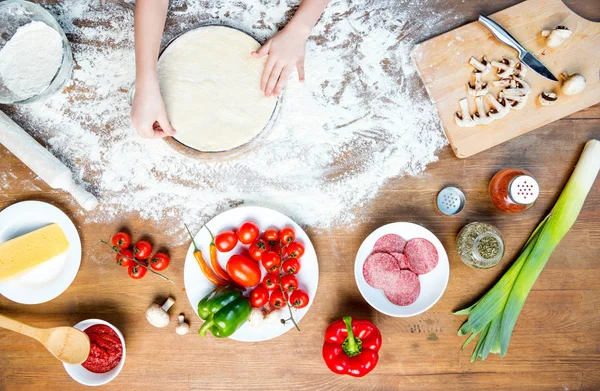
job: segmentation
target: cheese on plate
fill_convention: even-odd
[[[62,229],[56,224],[52,224],[29,233],[0,244],[0,280],[15,276],[47,261],[67,251],[69,247],[69,243]]]

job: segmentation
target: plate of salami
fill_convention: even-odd
[[[358,251],[355,262],[355,277],[358,288],[365,300],[377,310],[387,315],[397,317],[409,317],[423,313],[433,306],[443,295],[449,279],[449,264],[447,254],[442,244],[433,233],[420,225],[404,222],[388,224],[377,229],[364,240]]]

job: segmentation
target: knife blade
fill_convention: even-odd
[[[484,26],[501,42],[515,49],[519,54],[519,60],[541,76],[551,81],[558,82],[558,80],[549,69],[532,54],[528,51],[502,27],[492,20],[480,14],[478,21]]]

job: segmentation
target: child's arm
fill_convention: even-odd
[[[314,26],[317,22],[329,1],[330,0],[303,0],[295,14],[288,24],[271,38],[257,51],[251,54],[255,57],[259,58],[269,55],[262,75],[260,88],[266,96],[279,95],[286,84],[289,75],[296,66],[300,81],[304,82],[304,66],[305,44]]]
[[[175,130],[171,127],[160,92],[157,71],[157,59],[168,8],[168,0],[137,0],[135,6],[134,26],[136,70],[135,91],[131,113],[131,119],[135,128],[142,137],[151,138],[165,137],[175,134]],[[153,125],[157,122],[158,126]]]

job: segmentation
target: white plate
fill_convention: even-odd
[[[305,252],[300,260],[301,270],[297,275],[299,282],[299,288],[305,290],[310,298],[308,306],[299,310],[294,310],[294,319],[298,322],[304,317],[313,302],[317,289],[319,275],[317,257],[312,243],[301,227],[288,217],[274,210],[262,207],[250,206],[245,206],[229,210],[213,218],[207,225],[215,235],[224,230],[236,229],[243,221],[250,220],[255,222],[260,226],[261,233],[268,228],[273,227],[280,229],[286,226],[291,226],[296,234],[296,241],[302,242],[305,247]],[[207,280],[201,271],[193,255],[194,249],[192,243],[187,253],[184,268],[184,282],[187,295],[192,307],[197,315],[197,305],[215,286]],[[249,342],[264,341],[278,337],[294,327],[292,323],[288,322],[284,325],[277,322],[258,328],[252,327],[248,322],[239,328],[230,338],[238,341]],[[208,230],[204,227],[196,235],[194,239],[205,259],[210,264],[209,247],[211,240]],[[219,262],[224,269],[227,261],[232,255],[242,252],[247,246],[239,243],[234,249],[227,253],[218,253]],[[285,319],[289,318],[289,312],[287,308],[283,308],[280,313]],[[261,265],[262,277],[266,276],[266,272]]]
[[[120,330],[111,324],[103,320],[97,319],[89,319],[77,323],[74,327],[82,331],[92,326],[100,324],[105,325],[113,329],[118,335],[122,345],[122,358],[118,365],[110,371],[103,373],[95,373],[88,370],[80,364],[69,364],[63,363],[64,367],[67,372],[73,379],[81,384],[88,386],[98,386],[106,384],[114,379],[121,371],[124,365],[126,357],[126,351],[125,340]]]
[[[355,277],[359,290],[366,301],[377,310],[387,315],[395,317],[408,317],[420,314],[432,307],[441,297],[445,290],[449,279],[449,265],[447,253],[441,243],[434,234],[422,226],[411,223],[401,222],[388,224],[377,229],[364,240],[358,251],[355,262]],[[387,234],[396,234],[402,237],[407,241],[414,238],[423,238],[428,240],[436,247],[439,257],[438,264],[435,269],[426,274],[418,276],[421,287],[420,295],[415,302],[407,306],[399,306],[392,303],[386,298],[382,290],[371,287],[365,280],[363,274],[363,266],[366,259],[372,252],[374,244],[378,239]]]
[[[0,243],[7,241],[53,223],[58,224],[62,229],[69,243],[69,249],[64,253],[32,269],[25,273],[4,281],[0,282],[0,294],[8,299],[21,304],[39,304],[52,300],[64,292],[71,284],[75,278],[79,269],[81,261],[81,244],[79,235],[74,225],[67,215],[55,206],[40,201],[25,201],[9,206],[0,212]]]

